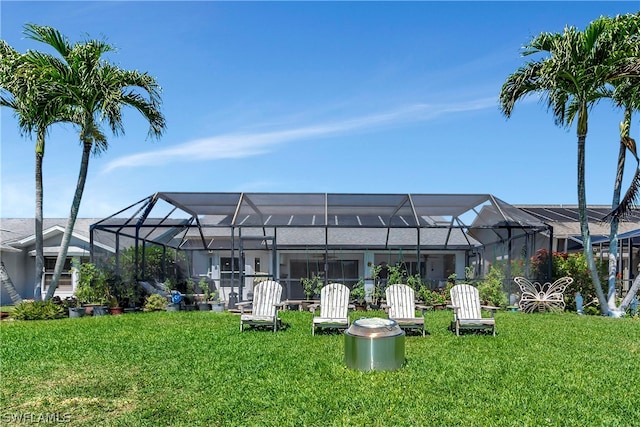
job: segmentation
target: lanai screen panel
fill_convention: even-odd
[[[237,213],[232,223],[238,227],[263,225],[274,227],[320,226],[326,225],[325,194],[265,193],[242,193]]]
[[[483,206],[478,215],[467,231],[468,234],[484,244],[491,244],[501,241],[505,241],[530,234],[534,234],[541,231],[548,229],[547,225],[539,219],[508,204],[496,198],[496,204]]]
[[[484,194],[462,194],[458,195],[444,194],[412,194],[411,199],[423,227],[446,227],[453,226],[458,227],[470,224],[472,219],[477,215],[474,211],[475,207],[491,201],[490,195]]]
[[[195,216],[215,215],[232,216],[235,212],[239,202],[242,193],[215,193],[193,192],[163,192],[157,194],[159,198],[168,202]]]
[[[327,212],[329,225],[336,227],[363,227],[367,228],[388,227],[414,227],[418,225],[415,212],[410,202],[409,194],[327,194]]]
[[[479,233],[472,230],[509,227],[513,228],[532,229],[545,226],[540,220],[517,209],[488,194],[347,194],[325,193],[230,193],[166,192],[153,195],[121,212],[123,217],[133,211],[128,218],[111,217],[98,223],[100,230],[135,238],[136,226],[139,233],[138,238],[166,245],[181,245],[194,249],[199,245],[206,250],[218,238],[225,234],[230,237],[229,230],[248,229],[262,230],[263,235],[276,235],[280,238],[299,236],[309,233],[309,228],[319,228],[319,232],[307,234],[308,244],[315,245],[357,245],[357,238],[348,234],[363,233],[364,247],[373,239],[380,239],[376,245],[399,244],[407,240],[406,235],[392,230],[403,229],[420,230],[420,245],[434,246],[467,245],[472,246],[485,243],[484,239],[489,237],[491,241],[505,237],[502,233]],[[297,241],[306,239],[300,236]]]

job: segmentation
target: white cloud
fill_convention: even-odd
[[[239,133],[215,136],[182,143],[169,148],[145,152],[117,158],[106,165],[103,172],[109,172],[119,168],[163,165],[176,162],[249,157],[266,153],[276,145],[292,141],[376,129],[381,127],[396,126],[405,123],[426,121],[447,114],[479,110],[497,106],[497,100],[493,98],[485,98],[454,104],[417,104],[387,112],[339,121],[296,128],[257,133]]]

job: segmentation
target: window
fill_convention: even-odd
[[[335,282],[343,283],[347,285],[356,283],[359,279],[359,262],[356,260],[330,260],[327,262],[328,272],[328,283]],[[318,276],[324,279],[324,261],[315,262],[309,262],[306,260],[290,260],[291,279],[298,281],[302,278],[310,278],[313,276]]]
[[[231,257],[220,257],[220,285],[226,287],[234,286],[238,286],[237,283],[233,284],[232,283],[232,274],[234,275],[236,282],[238,281],[240,272],[239,269],[240,261],[239,263],[239,258],[235,257],[233,259],[233,263]]]
[[[72,258],[67,256],[56,290],[71,292],[73,291],[71,273],[71,266]],[[56,261],[57,257],[45,257],[44,264],[45,270],[44,277],[45,289],[48,287],[52,280],[55,268]],[[80,262],[88,262],[89,258],[82,258]]]

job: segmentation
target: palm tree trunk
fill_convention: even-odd
[[[59,279],[65,264],[71,237],[73,231],[85,185],[88,169],[89,161],[92,145],[91,143],[84,142],[82,156],[77,185],[72,204],[68,220],[62,240],[60,250],[58,254],[52,279],[45,299],[48,300],[52,298],[58,285]]]
[[[584,106],[579,113],[578,124],[578,177],[577,181],[578,187],[578,205],[579,219],[584,253],[593,283],[596,290],[597,295],[601,308],[602,315],[608,315],[609,311],[606,298],[603,292],[597,270],[593,253],[587,216],[586,190],[585,179],[585,148],[587,128],[587,115],[586,106]]]
[[[35,167],[35,272],[34,295],[35,300],[41,300],[41,286],[44,267],[43,232],[43,183],[42,168],[44,153],[44,135],[45,129],[39,127],[37,136]]]
[[[610,223],[609,251],[608,280],[608,289],[607,296],[609,309],[615,309],[616,282],[617,274],[618,252],[618,242],[619,219],[615,216]],[[621,141],[619,152],[617,170],[614,186],[612,205],[612,211],[619,207],[624,167],[626,155],[626,147]]]
[[[19,295],[11,279],[6,270],[4,263],[0,259],[0,280],[3,286],[9,295],[14,305],[19,304],[22,300],[21,296]]]
[[[627,294],[622,301],[618,309],[619,313],[624,313],[630,304],[640,288],[640,275],[637,276],[633,282]],[[630,139],[630,128],[632,116],[632,109],[628,107],[625,111],[624,121],[621,126],[621,145],[626,146],[622,141]],[[635,145],[633,145],[631,149],[634,156],[638,159]],[[630,271],[633,271],[633,267],[629,265]]]
[[[634,280],[632,285],[627,294],[622,301],[618,310],[622,313],[624,313],[638,292],[640,288],[640,274]]]

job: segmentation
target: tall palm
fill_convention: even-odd
[[[614,188],[611,213],[604,218],[610,222],[609,255],[608,301],[609,309],[624,312],[638,289],[636,285],[628,300],[624,300],[620,307],[616,307],[616,286],[618,255],[618,234],[620,221],[630,213],[640,188],[640,159],[637,152],[635,140],[630,135],[631,123],[633,112],[640,107],[640,89],[632,79],[625,79],[617,84],[612,96],[616,104],[624,109],[623,121],[620,123],[619,148],[618,160]],[[622,183],[627,150],[633,155],[636,161],[636,168],[634,176],[624,196],[621,201]]]
[[[503,113],[509,118],[516,102],[525,96],[535,93],[540,95],[552,112],[556,124],[569,127],[577,120],[578,162],[577,166],[578,200],[579,219],[584,251],[603,315],[608,314],[609,310],[595,265],[586,210],[585,159],[585,149],[589,111],[598,101],[607,95],[610,84],[620,78],[633,74],[636,70],[618,51],[612,50],[607,38],[610,36],[605,20],[595,20],[582,32],[573,27],[566,27],[562,33],[543,33],[534,38],[524,49],[524,55],[541,54],[543,58],[528,62],[507,78],[500,93],[500,106]]]
[[[53,93],[62,104],[70,106],[73,112],[73,121],[79,125],[79,136],[82,147],[82,154],[77,184],[72,203],[69,216],[51,282],[45,298],[50,299],[53,295],[58,284],[66,259],[69,243],[80,205],[88,170],[90,155],[101,153],[108,148],[107,138],[101,128],[101,123],[106,122],[114,135],[125,133],[122,118],[122,109],[126,106],[134,107],[149,123],[149,136],[159,137],[165,129],[165,120],[159,109],[160,105],[160,89],[154,78],[145,73],[123,70],[109,63],[102,58],[103,54],[113,51],[112,47],[104,41],[90,40],[72,45],[60,32],[53,28],[29,24],[25,31],[26,37],[49,45],[60,55],[60,59],[34,52],[28,52],[29,61],[38,66],[46,78],[54,82]]]
[[[630,136],[632,113],[640,108],[640,89],[637,78],[625,78],[614,82],[611,96],[617,106],[622,107],[624,111],[623,119],[620,125],[619,152],[612,204],[612,211],[607,217],[610,221],[608,300],[609,309],[620,313],[625,311],[638,289],[638,284],[634,285],[620,305],[616,308],[616,284],[618,253],[618,234],[619,222],[630,213],[636,202],[640,188],[640,159],[637,152],[635,140]],[[619,52],[631,58],[636,58],[640,56],[640,44],[638,43],[640,35],[640,14],[619,15],[612,19],[600,18],[605,20],[610,36],[611,49]],[[621,201],[622,183],[627,150],[633,155],[636,161],[636,171],[629,187]]]
[[[40,289],[44,268],[43,233],[43,190],[42,167],[45,150],[45,139],[49,126],[57,122],[67,120],[70,112],[52,96],[49,88],[49,83],[32,63],[26,60],[26,56],[19,53],[13,49],[5,42],[0,40],[0,105],[12,108],[18,119],[18,124],[23,134],[29,134],[36,133],[35,157],[35,265],[34,298],[40,299]]]

